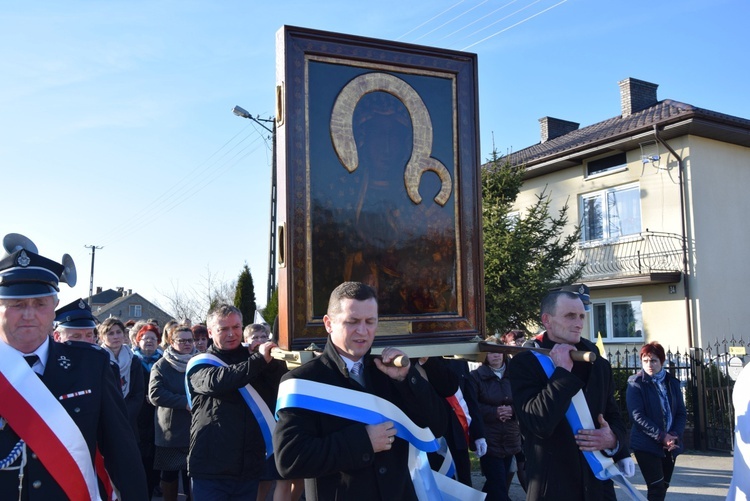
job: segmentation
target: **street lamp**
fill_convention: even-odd
[[[276,253],[276,225],[277,191],[276,160],[276,122],[274,117],[264,119],[259,116],[254,117],[248,112],[240,106],[236,106],[231,110],[234,115],[254,121],[272,135],[272,161],[270,223],[269,255],[267,291],[267,303],[270,302],[274,290],[276,263],[275,257]],[[271,123],[273,128],[269,128],[265,123]]]

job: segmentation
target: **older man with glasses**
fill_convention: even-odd
[[[244,328],[243,333],[244,344],[247,345],[251,352],[257,352],[260,345],[270,340],[270,333],[263,324],[254,323],[249,325]]]

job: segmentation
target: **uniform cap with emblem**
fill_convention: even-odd
[[[573,285],[568,285],[557,288],[551,290],[551,292],[558,291],[571,292],[579,296],[584,305],[585,311],[591,311],[590,292],[589,287],[584,284],[571,284]]]
[[[62,327],[74,329],[96,328],[97,324],[97,320],[93,315],[90,307],[84,299],[79,299],[58,309],[56,312],[55,322],[58,327]]]
[[[61,264],[39,255],[36,245],[28,238],[20,234],[10,233],[3,238],[3,246],[4,252],[0,257],[0,299],[20,299],[49,296],[56,294],[59,290],[59,283],[64,282],[73,287],[76,282],[76,273],[74,261],[68,254],[63,255]]]

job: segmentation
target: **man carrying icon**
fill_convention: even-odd
[[[404,438],[405,422],[409,421],[420,428],[428,428],[436,438],[443,435],[448,425],[446,406],[427,380],[420,375],[400,350],[385,347],[380,359],[370,354],[378,323],[378,305],[375,291],[367,285],[357,282],[345,282],[332,291],[324,321],[329,337],[322,355],[285,375],[279,393],[278,421],[274,434],[274,446],[278,471],[286,478],[306,478],[305,495],[308,500],[350,499],[411,500],[417,499],[409,468],[410,444]],[[344,404],[355,412],[375,412],[358,407],[358,399],[394,405],[400,413],[399,419],[376,419],[376,424],[366,424],[366,416],[338,416],[334,408]],[[304,403],[305,395],[291,393],[285,390],[291,386],[301,389],[307,383],[321,384],[327,390],[310,396],[330,397],[340,393],[345,396],[337,402],[329,401],[329,407],[314,409]],[[390,364],[403,355],[405,367],[398,367]]]

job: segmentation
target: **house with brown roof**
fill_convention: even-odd
[[[671,349],[702,348],[733,340],[750,340],[744,320],[750,272],[747,257],[750,238],[750,120],[712,111],[672,100],[657,100],[657,85],[629,77],[620,82],[621,115],[580,129],[579,123],[550,117],[541,118],[541,142],[509,155],[510,164],[525,166],[525,179],[514,207],[522,218],[524,207],[530,206],[545,188],[552,196],[552,211],[568,203],[572,221],[568,231],[573,232],[575,223],[581,226],[581,238],[574,261],[584,264],[582,282],[590,286],[592,307],[584,335],[595,341],[599,332],[608,348],[636,347],[655,340]]]
[[[130,290],[120,290],[118,287],[118,296],[107,303],[102,305],[92,301],[92,311],[95,317],[101,322],[110,317],[117,317],[124,323],[130,320],[138,321],[139,320],[156,319],[162,328],[173,317],[137,293],[134,293]],[[99,290],[97,294],[91,298],[104,297]]]

